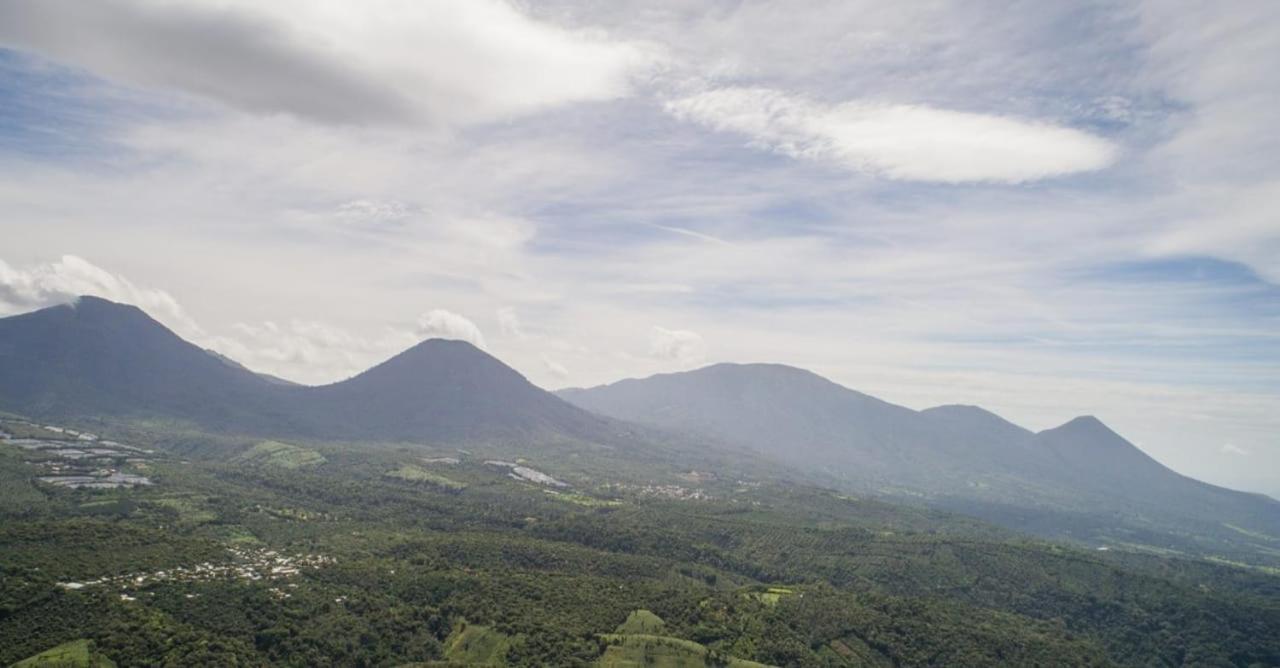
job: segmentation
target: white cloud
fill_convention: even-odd
[[[73,252],[179,297],[211,332],[241,347],[213,345],[252,368],[311,383],[339,380],[415,343],[412,303],[489,316],[503,359],[538,383],[584,385],[671,370],[680,347],[667,336],[652,356],[643,346],[653,323],[677,323],[715,343],[715,360],[791,362],[907,405],[976,402],[1038,429],[1094,412],[1182,471],[1226,483],[1245,473],[1278,471],[1275,321],[1265,285],[1176,278],[1182,262],[1146,266],[1156,257],[1208,256],[1243,262],[1274,284],[1279,280],[1276,174],[1275,85],[1277,3],[1243,2],[1229,11],[1152,0],[1138,13],[1130,7],[820,0],[804,13],[787,0],[705,4],[519,3],[527,24],[597,45],[660,42],[675,56],[653,82],[631,83],[647,66],[611,70],[636,102],[578,109],[570,102],[600,98],[597,78],[550,107],[490,99],[469,115],[470,99],[442,94],[445,84],[405,86],[452,62],[423,58],[389,74],[397,42],[329,51],[322,40],[363,29],[325,22],[357,5],[228,2],[215,12],[204,2],[37,3],[0,0],[0,44],[11,43],[112,78],[219,99],[239,112],[101,84],[33,58],[0,62],[29,93],[41,155],[0,151],[0,235],[10,260]],[[1020,168],[996,175],[981,150],[926,138],[956,126],[956,109],[997,112],[959,117],[1025,129],[1041,171],[1069,162],[1031,119],[1104,124],[1126,154],[1102,179],[1083,179],[1036,188],[922,187],[893,178],[1029,180],[1022,155],[1008,159]],[[761,101],[705,98],[707,108],[756,130],[716,135],[709,120],[678,123],[644,97],[656,90],[681,104],[711,87],[776,95],[764,114]],[[510,121],[445,133],[404,121],[466,122],[553,108]],[[104,33],[58,44],[57,29],[95,16]],[[170,48],[177,34],[192,34],[182,47],[216,41],[201,64]],[[883,150],[844,127],[847,116],[895,144]],[[800,159],[749,159],[736,144],[747,142]],[[27,30],[14,10],[60,13]],[[504,307],[525,319],[525,339],[494,313]],[[1253,453],[1250,457],[1211,456],[1225,440]],[[833,103],[842,100],[913,101],[922,107]],[[928,148],[964,158],[958,168],[926,154]],[[181,14],[191,18],[190,30],[156,25]],[[572,373],[564,382],[542,358],[547,353]],[[454,53],[452,45],[423,42],[423,54]],[[68,115],[101,123],[88,129],[57,122]],[[493,78],[481,72],[470,95],[484,95]],[[447,4],[428,0],[405,11],[426,13]],[[458,65],[459,76],[477,71],[479,58]],[[368,28],[384,32],[382,3]],[[891,178],[853,178],[847,168]],[[124,97],[148,108],[112,106]]]
[[[673,361],[685,366],[689,366],[699,363],[705,358],[706,350],[704,338],[695,332],[686,330],[672,330],[657,326],[653,326],[650,331],[650,355],[662,360]]]
[[[408,205],[395,200],[376,200],[363,198],[348,201],[339,206],[336,214],[338,219],[349,224],[368,227],[385,226],[393,226],[403,223],[413,213]]]
[[[542,360],[547,371],[553,376],[558,379],[566,379],[570,374],[567,368],[562,364],[543,354]]]
[[[894,179],[952,183],[973,182],[1016,183],[1101,169],[1114,162],[1118,149],[1106,140],[1078,130],[1025,119],[948,110],[916,105],[887,105],[856,101],[830,106],[763,88],[720,88],[669,102],[666,109],[677,117],[719,130],[745,134],[753,144],[788,156],[829,162],[856,171],[871,173]]]
[[[121,81],[180,90],[256,113],[288,113],[329,123],[427,121],[455,124],[498,120],[577,102],[615,99],[630,94],[633,79],[659,60],[650,46],[611,40],[599,30],[572,30],[534,19],[504,0],[374,0],[359,3],[307,0],[196,0],[180,3],[151,0],[104,0],[88,4],[66,0],[13,0],[0,4],[0,44],[35,51]]]
[[[272,321],[257,323],[235,323],[228,334],[209,337],[200,343],[257,372],[264,372],[305,384],[324,384],[350,377],[416,344],[416,336],[387,328],[381,335],[361,336],[323,322],[295,319],[283,324]]]
[[[466,341],[482,349],[486,347],[485,341],[480,329],[470,320],[456,313],[442,309],[434,309],[420,316],[417,322],[416,333],[423,338],[439,338]]]
[[[1228,441],[1221,446],[1221,452],[1225,454],[1240,456],[1247,456],[1251,453],[1247,450]]]
[[[199,336],[202,332],[195,322],[169,293],[159,289],[139,287],[124,277],[105,270],[78,256],[65,254],[58,261],[34,266],[26,269],[15,269],[0,259],[0,312],[9,313],[22,312],[70,301],[80,296],[95,296],[118,302],[136,305],[185,337]]]
[[[524,339],[527,335],[523,330],[521,322],[514,309],[510,307],[504,307],[496,310],[496,316],[499,324],[500,330],[504,336],[520,339]]]
[[[1280,87],[1275,84],[1274,63],[1280,62],[1280,4],[1273,2],[1239,2],[1226,12],[1211,4],[1148,1],[1139,2],[1137,34],[1149,44],[1144,79],[1165,92],[1181,111],[1170,118],[1165,140],[1149,153],[1146,161],[1171,184],[1169,215],[1149,250],[1156,255],[1210,255],[1241,262],[1274,284],[1280,282],[1280,229],[1273,214],[1280,205],[1280,134],[1275,131],[1275,110],[1280,104]]]

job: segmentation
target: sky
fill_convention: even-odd
[[[1280,496],[1280,81],[1280,4],[1269,0],[1106,2],[663,0],[630,1],[340,0],[0,0],[0,315],[25,312],[87,293],[137,304],[181,335],[258,370],[313,385],[341,380],[429,336],[468,339],[547,388],[585,386],[722,362],[780,362],[808,368],[847,386],[914,408],[950,403],[978,404],[1037,431],[1091,413],[1175,470],[1216,483]]]

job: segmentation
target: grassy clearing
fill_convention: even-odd
[[[1250,530],[1228,523],[1224,523],[1223,525],[1228,528],[1249,537],[1269,542],[1276,542],[1278,539],[1270,535],[1255,531]]]
[[[229,545],[248,546],[258,546],[264,544],[256,535],[243,527],[230,525],[213,527],[209,534],[222,542]]]
[[[62,644],[14,664],[13,668],[33,668],[37,667],[52,668],[115,668],[116,664],[112,661],[94,651],[92,644],[89,640],[81,639]]]
[[[1265,573],[1272,575],[1280,576],[1280,568],[1265,566],[1257,566],[1220,557],[1211,555],[1204,558],[1206,561]]]
[[[151,500],[154,505],[174,511],[178,514],[180,522],[184,524],[204,524],[217,519],[217,514],[203,507],[206,498],[193,496],[174,496],[159,498]]]
[[[692,641],[656,635],[632,634],[605,634],[600,637],[607,643],[606,651],[597,662],[597,666],[612,668],[650,667],[657,668],[706,668],[710,666],[728,666],[732,668],[763,668],[765,664],[728,657],[714,655],[705,646]]]
[[[447,661],[468,665],[504,665],[505,656],[510,644],[509,639],[506,635],[485,626],[473,625],[462,622],[459,629],[455,630],[445,642],[444,654]]]
[[[614,630],[616,634],[634,634],[661,635],[665,627],[665,622],[657,615],[647,610],[639,609],[629,614],[626,620]]]
[[[753,598],[770,607],[776,606],[783,597],[794,595],[796,592],[792,589],[785,587],[768,587],[763,589],[754,589],[743,594],[749,598]]]
[[[395,470],[385,473],[387,477],[395,478],[413,482],[420,482],[430,484],[450,491],[460,491],[466,488],[466,484],[412,464],[406,464]]]
[[[249,450],[237,456],[234,461],[292,469],[297,469],[320,465],[326,463],[327,459],[317,451],[299,446],[276,441],[261,441]]]
[[[555,490],[542,490],[547,494],[559,500],[585,507],[614,507],[621,506],[623,502],[616,500],[609,500],[599,499],[579,493],[569,492],[562,492]]]

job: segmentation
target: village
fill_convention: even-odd
[[[292,577],[307,569],[315,569],[337,562],[331,557],[316,554],[286,555],[272,549],[229,547],[230,559],[224,563],[203,562],[189,567],[177,567],[153,571],[103,577],[91,580],[59,582],[57,586],[73,591],[93,587],[120,588],[122,600],[134,600],[132,594],[151,585],[170,583],[188,583],[221,580],[270,581]]]

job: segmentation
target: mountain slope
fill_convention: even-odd
[[[536,386],[492,356],[463,341],[432,339],[421,343],[348,380],[326,386],[293,388],[283,394],[289,399],[290,414],[302,417],[304,427],[315,431],[311,435],[353,439],[366,438],[371,434],[398,440],[468,441],[478,439],[511,439],[537,437],[574,437],[588,440],[599,439],[614,429],[607,421],[570,404]]]
[[[433,441],[439,442],[547,438],[598,441],[617,431],[617,427],[538,388],[494,358],[465,342],[428,340],[351,379],[321,387],[284,384],[259,375],[185,341],[135,307],[86,296],[74,302],[0,320],[0,408],[40,417],[103,416],[176,420],[212,430],[250,434],[339,439]]]
[[[199,415],[199,422],[210,427],[226,427],[256,412],[251,408],[263,400],[265,382],[250,371],[228,365],[172,333],[137,308],[85,296],[75,302],[0,320],[0,405],[32,415],[60,415],[71,409],[82,414],[188,417]]]
[[[1091,416],[1078,418],[1056,428],[1035,434],[978,407],[949,405],[917,412],[838,385],[809,372],[784,366],[720,364],[693,371],[627,380],[595,388],[564,390],[560,396],[584,408],[608,416],[732,443],[770,457],[780,462],[829,477],[845,488],[904,498],[921,498],[944,508],[960,510],[1022,530],[1107,544],[1135,543],[1167,549],[1209,553],[1222,547],[1280,558],[1280,503],[1266,497],[1219,488],[1170,471]]]
[[[694,434],[741,446],[884,491],[927,488],[934,494],[965,490],[978,483],[990,489],[990,480],[1015,476],[1030,468],[1049,467],[1048,459],[1021,444],[1030,433],[1008,424],[1014,430],[989,439],[999,429],[992,423],[981,429],[969,424],[975,416],[956,416],[940,410],[928,416],[843,387],[810,372],[776,364],[719,364],[694,371],[627,380],[588,390],[565,390],[560,396],[586,409],[616,418]]]

